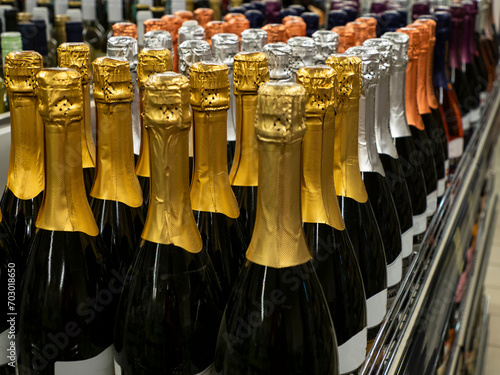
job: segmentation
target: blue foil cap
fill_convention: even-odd
[[[344,26],[347,24],[348,20],[348,14],[343,10],[333,10],[329,12],[328,17],[328,28],[330,31],[333,27],[340,26]]]
[[[388,32],[395,32],[400,26],[400,13],[395,10],[390,10],[382,13],[381,20],[381,26],[383,30],[382,34],[383,33]]]
[[[306,36],[311,37],[314,32],[318,30],[319,26],[319,17],[316,13],[310,12],[304,12],[301,16],[306,24]]]
[[[243,8],[247,11],[250,10],[256,10],[257,8],[256,3],[244,3],[239,6]]]
[[[358,12],[355,8],[351,7],[344,7],[342,10],[347,13],[348,18],[348,22],[353,22],[358,16]]]
[[[287,8],[283,9],[281,9],[279,15],[279,19],[281,23],[283,19],[284,18],[288,16],[296,16],[300,15],[293,9]]]
[[[376,32],[377,38],[380,38],[384,31],[381,24],[382,22],[382,18],[378,15],[374,13],[367,13],[369,14],[365,14],[364,17],[369,17],[374,18],[377,22],[376,28]]]
[[[405,27],[408,23],[408,13],[407,11],[402,9],[398,9],[397,12],[399,13],[400,17],[400,27]]]
[[[264,25],[265,17],[263,13],[261,11],[257,10],[247,10],[244,15],[250,23],[250,28],[260,28]]]
[[[288,9],[292,9],[296,11],[299,16],[303,13],[306,12],[306,8],[303,6],[299,4],[293,4],[288,7]]]
[[[22,42],[23,50],[33,50],[35,49],[37,34],[37,29],[34,23],[30,22],[23,23],[18,23],[18,30],[21,34],[21,38]]]
[[[445,68],[447,44],[450,38],[451,26],[451,16],[449,12],[440,11],[433,14],[436,20],[436,41],[434,53],[434,60],[433,79],[435,87],[440,87],[448,91],[448,81],[446,75],[446,68]]]
[[[266,7],[265,3],[259,2],[260,1],[256,1],[251,3],[255,6],[255,9],[261,11],[265,16],[266,12]]]
[[[48,54],[47,36],[46,31],[46,25],[44,20],[40,19],[36,19],[31,21],[35,24],[37,30],[37,34],[35,46],[35,51],[39,53],[43,56],[47,56]]]
[[[244,7],[238,6],[240,7],[234,7],[230,9],[229,9],[228,13],[239,13],[244,14],[246,10]]]
[[[66,22],[66,41],[69,42],[83,42],[83,27],[82,22]]]

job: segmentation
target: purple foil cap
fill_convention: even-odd
[[[280,13],[281,7],[281,3],[278,1],[267,1],[265,4],[265,11],[267,22],[268,24],[273,23],[280,23],[279,15]]]
[[[383,29],[383,33],[388,32],[395,32],[400,26],[400,13],[395,10],[390,10],[382,13],[381,20],[381,25]]]
[[[344,5],[343,1],[336,0],[332,0],[330,4],[330,10],[341,10],[344,6]]]
[[[344,7],[342,10],[346,12],[348,16],[348,22],[351,22],[355,20],[358,16],[358,11],[355,9],[351,7]]]
[[[434,8],[434,13],[437,12],[442,11],[446,12],[450,12],[450,8],[449,6],[441,5],[436,5]]]
[[[383,2],[378,2],[374,1],[376,2],[372,2],[370,9],[370,13],[380,14],[384,12],[387,8],[386,9],[386,4]]]
[[[451,68],[460,69],[460,62],[467,58],[463,55],[461,46],[462,44],[463,22],[464,10],[461,4],[455,3],[451,5],[450,10],[452,25],[451,32],[451,36],[449,48],[449,64]]]
[[[412,20],[416,20],[419,16],[424,15],[430,14],[430,7],[428,3],[421,2],[413,5],[412,10]]]
[[[293,9],[288,8],[284,9],[281,9],[279,13],[279,17],[280,23],[282,22],[283,18],[287,17],[288,16],[296,16],[300,15]]]
[[[340,26],[345,26],[348,21],[348,16],[346,12],[342,10],[334,10],[329,12],[328,17],[328,28],[330,31],[333,27]]]
[[[359,12],[360,4],[358,2],[354,1],[345,1],[344,4],[345,7],[351,7],[355,9]]]
[[[253,10],[247,10],[244,15],[248,20],[250,23],[250,28],[261,28],[264,24],[265,18],[264,14],[260,11],[255,9]]]
[[[477,4],[473,1],[465,1],[462,3],[464,6],[465,16],[464,20],[466,25],[468,35],[467,40],[467,46],[469,57],[471,60],[476,53],[475,39],[474,35],[475,29],[475,18],[477,14]]]

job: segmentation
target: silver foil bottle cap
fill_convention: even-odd
[[[270,77],[270,81],[283,81],[291,79],[290,63],[291,59],[291,49],[287,44],[280,42],[276,43],[272,43],[265,45],[263,51],[267,54],[268,58]]]
[[[392,66],[393,55],[392,48],[393,44],[389,41],[384,39],[378,38],[367,39],[362,46],[376,49],[379,53],[380,61],[380,65],[379,67],[381,75],[386,75],[390,74],[391,64]]]
[[[124,58],[129,62],[131,69],[136,69],[138,62],[138,47],[137,40],[134,38],[126,36],[115,36],[109,38],[107,44],[107,54],[109,57]]]
[[[362,84],[362,88],[365,89],[373,85],[377,85],[380,77],[379,74],[379,70],[380,54],[376,49],[368,47],[360,46],[355,46],[357,47],[352,47],[346,50],[346,55],[357,56],[362,60],[361,68]]]
[[[189,68],[197,62],[209,62],[212,60],[212,56],[210,46],[207,41],[195,40],[189,40],[182,43],[179,47],[179,72],[189,77]]]
[[[205,29],[199,25],[197,21],[193,20],[185,21],[178,31],[178,41],[179,45],[185,41],[190,40],[200,40],[205,41],[206,38],[205,33]]]
[[[287,43],[291,50],[291,69],[293,73],[296,73],[300,68],[311,65],[314,65],[314,57],[316,53],[315,45],[313,39],[309,37],[294,37],[289,39]]]
[[[153,30],[146,33],[144,37],[144,48],[150,48],[169,49],[173,57],[174,55],[172,37],[168,31],[162,30]]]
[[[212,43],[212,51],[215,62],[226,64],[228,67],[232,68],[234,61],[234,57],[238,52],[238,44],[239,40],[237,34],[227,33],[222,33],[214,35],[211,39]]]
[[[324,30],[319,30],[313,33],[312,38],[314,42],[316,50],[315,61],[316,64],[324,64],[329,56],[337,53],[339,44],[339,38],[338,34],[332,31]]]
[[[383,34],[382,39],[390,41],[393,44],[392,49],[392,67],[402,67],[407,68],[408,60],[409,36],[403,33],[399,32],[387,32]]]
[[[266,31],[259,29],[246,29],[241,34],[241,52],[258,52],[263,51],[264,46],[267,44],[267,38],[268,36]]]

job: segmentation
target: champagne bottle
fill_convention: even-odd
[[[101,235],[120,272],[126,272],[129,267],[137,246],[143,226],[142,208],[143,196],[134,168],[132,144],[131,108],[132,96],[129,63],[125,60],[106,57],[97,58],[92,64],[93,70],[93,92],[96,108],[97,140],[96,166],[95,179],[91,191],[91,207]]]
[[[306,89],[306,130],[302,146],[302,170],[301,187],[302,219],[306,238],[313,257],[313,263],[325,295],[335,328],[339,354],[339,374],[350,374],[359,370],[365,358],[367,341],[366,316],[366,299],[364,291],[363,281],[354,250],[345,228],[336,197],[333,170],[334,152],[335,104],[337,100],[338,84],[335,71],[329,67],[302,67],[298,72],[297,79]]]
[[[91,59],[93,62],[96,58],[104,55],[104,50],[103,43],[105,42],[104,38],[105,34],[105,30],[99,21],[96,15],[96,0],[82,0],[82,4],[83,26],[84,26],[83,35],[84,40],[90,47],[91,55]]]
[[[354,46],[361,46],[365,40],[369,39],[368,28],[366,24],[362,22],[347,22],[346,27],[352,31],[354,35]]]
[[[359,123],[359,104],[361,93],[361,61],[360,57],[341,55],[331,55],[325,63],[336,71],[339,84],[338,93],[338,102],[335,120],[334,174],[335,188],[343,218],[357,258],[364,284],[366,297],[367,331],[367,353],[374,341],[386,312],[387,300],[387,271],[384,246],[374,213],[368,198],[365,186],[361,176],[358,158],[358,126],[349,125]]]
[[[313,39],[309,37],[294,37],[289,39],[287,43],[291,50],[291,56],[290,67],[292,75],[292,82],[296,82],[296,77],[297,71],[301,68],[305,66],[314,65],[315,45]]]
[[[263,30],[257,29],[248,29],[242,32],[241,43],[241,52],[262,52],[264,47],[267,43],[267,32]]]
[[[137,77],[139,89],[140,114],[144,112],[144,93],[145,85],[149,77],[156,73],[160,73],[172,70],[172,57],[171,52],[167,49],[156,49],[144,48],[138,55]],[[143,208],[146,213],[149,202],[150,178],[150,148],[148,143],[149,139],[146,135],[142,115],[141,118],[141,146],[139,155],[136,166],[136,171],[143,195]]]
[[[167,31],[163,30],[153,30],[146,33],[144,37],[144,49],[169,49],[173,61],[174,55],[173,43],[171,34]]]
[[[241,220],[248,234],[252,234],[256,218],[258,175],[258,153],[254,127],[256,109],[257,105],[257,93],[260,86],[269,80],[268,57],[262,52],[243,52],[236,55],[234,59],[234,89],[236,109],[236,143],[234,159],[229,175],[229,179],[239,205]]]
[[[429,222],[437,207],[437,175],[434,158],[431,150],[429,147],[429,140],[425,131],[425,126],[418,111],[417,100],[417,84],[418,62],[421,52],[421,38],[428,37],[420,33],[418,29],[410,27],[399,28],[397,32],[401,32],[407,34],[410,38],[409,42],[408,57],[409,59],[407,67],[405,93],[407,122],[414,139],[417,153],[416,156],[419,160],[425,178],[427,199],[426,214],[427,219]]]
[[[312,36],[315,45],[315,49],[316,53],[314,57],[315,64],[325,64],[326,60],[329,56],[338,52],[339,40],[339,36],[334,32],[327,30],[317,30]]]
[[[259,187],[257,215],[254,232],[246,254],[247,261],[241,271],[225,311],[218,337],[215,362],[215,373],[232,375],[245,374],[338,374],[338,360],[336,339],[327,303],[314,268],[301,224],[300,171],[301,145],[305,129],[304,118],[305,90],[302,86],[292,83],[266,83],[259,90],[255,131],[258,139],[259,155]]]
[[[411,255],[413,247],[413,213],[410,195],[397,150],[390,133],[390,122],[391,112],[390,99],[391,77],[392,69],[398,69],[393,66],[396,51],[393,51],[393,43],[387,40],[375,38],[366,40],[363,45],[367,47],[374,48],[379,52],[380,60],[379,71],[380,77],[379,82],[376,88],[375,129],[376,148],[383,166],[386,178],[395,206],[401,231],[401,252],[402,262]],[[404,85],[404,82],[398,81],[396,83]]]
[[[85,193],[81,156],[81,124],[83,103],[80,74],[74,70],[63,68],[43,69],[37,76],[39,111],[44,123],[46,152],[46,187],[41,208],[36,222],[37,230],[31,248],[25,277],[22,283],[21,301],[17,339],[17,361],[19,374],[36,373],[43,375],[57,375],[87,372],[94,374],[113,375],[112,340],[113,333],[112,329],[120,285],[123,281],[123,274],[117,272],[102,241]]]
[[[286,29],[287,39],[295,37],[305,37],[306,33],[307,25],[301,17],[292,15],[287,17],[283,18],[282,22]]]
[[[213,266],[207,253],[196,225],[191,207],[188,185],[188,130],[191,125],[191,115],[189,107],[189,80],[178,73],[166,72],[151,76],[144,84],[143,91],[144,125],[147,131],[142,140],[148,138],[151,156],[151,198],[140,247],[134,258],[133,265],[129,273],[129,280],[122,291],[115,329],[116,362],[121,366],[121,374],[198,374],[207,372],[214,361],[215,345],[223,308],[220,287]],[[147,325],[143,323],[147,315]]]
[[[291,71],[291,48],[287,44],[280,42],[276,43],[270,43],[264,46],[263,52],[267,55],[268,59],[269,70],[270,78],[270,82],[290,82],[292,78]]]
[[[261,29],[267,32],[268,36],[268,43],[277,43],[281,42],[283,43],[287,41],[286,27],[284,25],[275,23],[269,23],[264,26]]]
[[[233,73],[234,57],[238,52],[238,35],[231,33],[223,33],[212,36],[212,49],[214,61],[219,64],[225,64],[229,68],[228,72],[230,89],[230,106],[228,110],[227,131],[227,150],[228,170],[230,170],[235,155],[236,135],[236,111],[235,98],[233,84]]]
[[[359,167],[378,226],[383,241],[387,266],[387,280],[388,308],[397,294],[402,276],[402,250],[401,229],[394,201],[385,175],[385,171],[377,151],[375,130],[376,108],[376,90],[379,80],[379,69],[380,59],[378,51],[372,48],[360,46],[348,49],[345,54],[356,55],[362,59],[361,72],[362,89],[359,104],[359,116],[358,145]]]
[[[6,187],[1,202],[1,210],[4,216],[3,220],[10,229],[19,248],[19,253],[13,253],[14,260],[18,265],[19,275],[23,275],[23,270],[27,259],[29,247],[35,232],[35,223],[42,200],[43,192],[45,188],[43,125],[37,110],[38,101],[35,93],[36,81],[35,77],[42,67],[42,58],[40,54],[30,51],[12,52],[5,56],[4,75],[7,91],[11,116],[11,146]]]
[[[90,70],[90,50],[88,45],[84,43],[65,43],[58,47],[58,66],[77,70],[81,74],[83,105],[83,110],[81,127],[82,161],[85,188],[88,198],[90,195],[90,191],[94,180],[95,170],[96,148],[93,137],[92,131],[90,93],[90,81],[91,77]]]
[[[194,136],[194,164],[191,188],[191,202],[197,224],[201,234],[204,245],[208,252],[213,263],[223,291],[224,302],[226,302],[244,260],[244,252],[247,246],[247,238],[239,219],[240,213],[236,199],[230,185],[227,168],[226,128],[227,112],[229,105],[229,94],[228,67],[222,64],[196,63],[190,69],[191,104],[193,112]]]

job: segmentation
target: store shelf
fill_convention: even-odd
[[[455,294],[471,239],[474,224],[480,214],[475,254],[467,282],[467,291],[458,308],[459,321],[449,360],[444,363],[450,375],[459,367],[463,346],[471,333],[467,330],[470,320],[474,317],[481,300],[486,261],[489,256],[492,228],[495,222],[497,197],[493,195],[494,178],[490,168],[491,157],[500,126],[500,105],[499,86],[497,82],[483,113],[482,120],[469,143],[436,213],[427,231],[423,242],[404,280],[393,304],[387,314],[375,343],[369,353],[362,369],[362,374],[386,375],[395,374],[415,375],[436,374],[452,311],[456,311]],[[480,205],[485,191],[487,203]],[[484,212],[479,211],[484,206]]]

